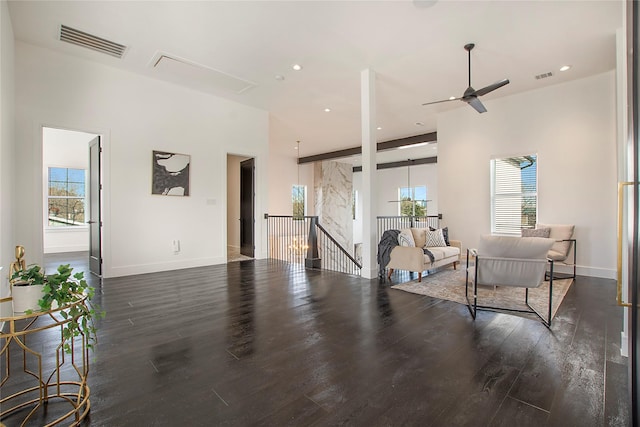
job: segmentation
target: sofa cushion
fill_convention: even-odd
[[[427,229],[425,233],[426,238],[425,247],[429,248],[434,247],[443,247],[447,246],[441,228],[433,231]]]
[[[416,247],[415,242],[413,236],[413,235],[410,229],[402,229],[398,235],[398,244],[401,246]]]
[[[446,258],[451,257],[457,257],[460,253],[459,248],[451,246],[443,246],[441,247],[432,247],[428,248],[433,254],[436,261]]]
[[[567,256],[570,248],[571,242],[563,242],[560,240],[571,239],[573,235],[575,226],[573,225],[551,224],[542,224],[538,223],[540,224],[536,224],[536,228],[550,228],[550,233],[549,238],[553,239],[556,241],[551,249],[563,255],[563,260]]]
[[[411,229],[416,247],[420,247],[421,248],[425,247],[426,237],[424,232],[428,229],[422,228],[411,228]]]
[[[549,250],[554,243],[554,240],[550,238],[527,237],[503,236],[481,235],[478,250],[479,256],[528,259],[546,259]]]

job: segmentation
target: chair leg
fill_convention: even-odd
[[[453,265],[454,270],[457,270],[457,266],[458,262],[454,262]]]
[[[393,268],[390,268],[388,272],[387,278],[390,280],[392,274],[394,270]]]
[[[418,282],[421,282],[422,276],[422,272],[418,272]]]

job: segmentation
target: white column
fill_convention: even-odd
[[[376,80],[375,72],[369,68],[361,72],[361,115],[362,137],[362,179],[363,213],[363,233],[362,256],[363,266],[361,274],[364,278],[372,279],[377,277],[378,270],[377,261],[377,227],[375,195],[377,190],[376,171],[376,151],[377,147],[376,134],[375,84]]]

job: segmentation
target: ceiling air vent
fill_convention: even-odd
[[[553,75],[553,74],[550,70],[550,72],[540,74],[535,76],[535,79],[538,80],[550,77],[554,76]]]
[[[60,40],[106,54],[121,59],[126,49],[126,46],[101,38],[61,24],[60,33]]]

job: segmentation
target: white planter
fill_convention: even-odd
[[[23,314],[28,310],[36,311],[40,310],[38,302],[43,296],[43,285],[20,286],[15,284],[11,286],[11,291],[14,314]]]

